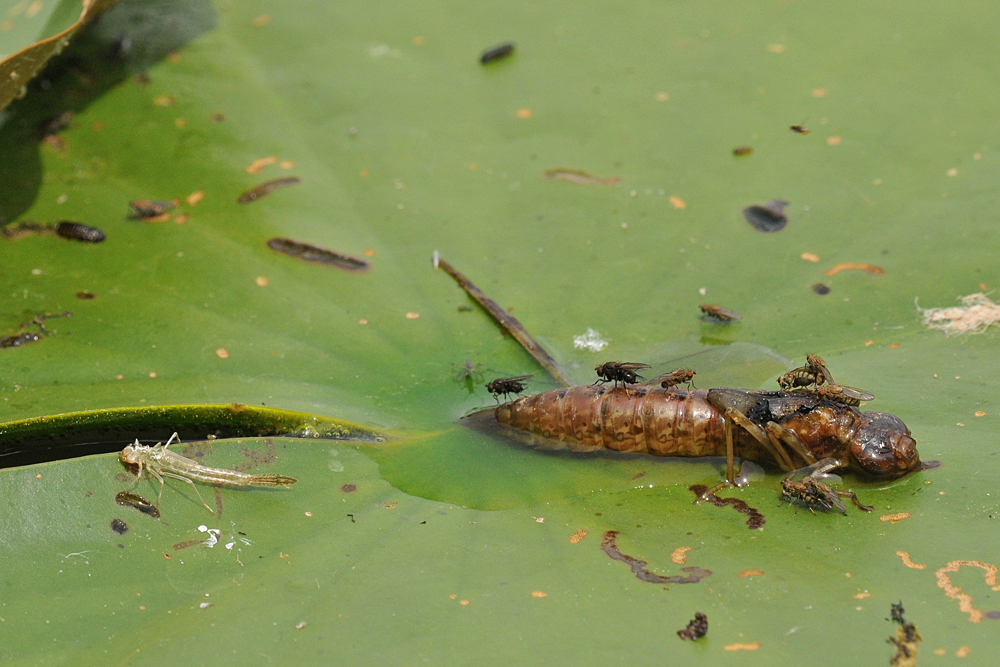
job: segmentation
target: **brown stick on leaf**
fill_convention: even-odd
[[[572,386],[573,382],[565,375],[557,363],[532,336],[528,333],[517,319],[505,311],[494,301],[486,296],[467,278],[439,256],[435,250],[433,258],[435,268],[441,268],[448,274],[507,331],[519,342],[548,373],[562,385],[566,387]]]

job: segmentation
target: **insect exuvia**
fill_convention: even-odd
[[[252,202],[265,196],[274,190],[295,185],[302,181],[297,177],[291,176],[265,182],[245,192],[238,198],[237,203],[243,204]]]
[[[142,199],[129,202],[129,215],[135,219],[146,219],[155,218],[164,214],[176,207],[176,203],[171,201],[159,201]]]
[[[713,304],[701,304],[699,307],[703,314],[703,320],[716,324],[729,324],[733,322],[741,320],[742,316],[732,310]]]
[[[367,261],[341,253],[285,238],[276,237],[268,240],[267,244],[272,250],[307,261],[312,262],[332,265],[350,271],[362,271],[368,269],[370,265]]]
[[[160,506],[165,476],[190,483],[204,507],[214,514],[214,510],[205,502],[194,483],[195,481],[213,485],[236,486],[267,486],[272,487],[289,485],[295,483],[296,479],[280,475],[254,475],[226,469],[208,467],[167,449],[176,439],[179,443],[178,433],[174,433],[166,444],[158,444],[154,446],[143,446],[137,440],[131,445],[126,446],[118,456],[123,464],[139,467],[136,478],[126,491],[130,490],[141,479],[143,468],[159,481],[161,485],[156,506]]]

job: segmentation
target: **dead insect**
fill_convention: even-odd
[[[62,221],[56,224],[56,234],[63,238],[90,243],[99,243],[105,240],[106,236],[100,229],[75,222],[67,221]]]
[[[457,308],[458,312],[472,312],[473,308],[471,306],[465,305],[459,305]]]
[[[31,234],[50,234],[52,230],[50,225],[33,221],[27,220],[16,223],[13,223],[0,227],[0,234],[9,239],[16,239]]]
[[[368,269],[370,265],[367,261],[341,253],[285,238],[273,238],[267,241],[268,247],[275,251],[306,261],[330,265],[350,271],[362,271]]]
[[[237,203],[243,204],[255,201],[267,195],[274,190],[295,185],[302,181],[297,177],[291,176],[283,178],[268,181],[248,190],[238,198]]]
[[[515,46],[512,42],[508,42],[489,49],[482,53],[480,60],[481,64],[486,64],[508,57],[513,53]]]
[[[127,491],[123,491],[116,494],[115,499],[116,503],[122,506],[130,506],[143,513],[156,518],[160,518],[160,512],[157,507],[139,495]]]
[[[524,382],[532,378],[532,374],[508,378],[497,378],[486,384],[486,389],[491,393],[499,400],[499,396],[503,395],[506,399],[508,395],[513,394],[519,395],[525,390],[525,386]]]
[[[811,290],[818,295],[825,296],[831,292],[831,288],[827,285],[823,283],[817,283],[811,286]]]
[[[176,207],[176,203],[171,201],[158,201],[141,199],[129,202],[129,213],[131,218],[142,220],[159,217]]]
[[[782,490],[781,497],[782,501],[806,507],[811,512],[815,514],[815,510],[824,511],[836,510],[847,515],[846,505],[839,498],[844,497],[850,498],[856,506],[866,512],[872,512],[873,508],[862,504],[853,492],[835,490],[818,479],[830,470],[839,467],[839,462],[832,458],[820,461],[802,470],[789,473],[782,481],[781,486]],[[799,480],[793,479],[802,472],[806,474]]]
[[[821,398],[810,391],[764,391],[733,388],[720,388],[682,392],[656,387],[640,386],[629,392],[606,391],[601,387],[586,385],[544,392],[505,403],[478,418],[470,416],[469,426],[489,429],[491,421],[504,426],[499,430],[535,447],[587,452],[605,449],[662,456],[726,456],[726,485],[735,485],[734,457],[775,465],[788,472],[828,459],[836,460],[835,468],[848,468],[877,479],[893,479],[921,467],[916,444],[904,422],[892,414],[876,412],[860,412],[857,408]]]
[[[754,205],[744,208],[742,212],[744,217],[750,225],[759,231],[767,233],[780,231],[787,225],[788,219],[783,210],[790,203],[783,200],[773,200],[765,205]]]
[[[96,298],[96,295],[92,292],[85,290],[76,293],[76,298],[83,300],[92,300]]]
[[[128,526],[125,522],[118,518],[114,518],[110,523],[110,527],[112,531],[118,535],[123,535],[128,532]]]
[[[741,320],[742,316],[732,310],[713,304],[701,304],[699,307],[703,313],[702,319],[707,322],[723,325]]]
[[[749,146],[741,146],[733,149],[734,156],[743,156],[748,155],[753,152],[753,148]]]
[[[691,369],[678,369],[653,379],[647,384],[654,385],[659,382],[662,387],[666,389],[685,383],[692,387],[691,383],[696,372]]]
[[[598,379],[594,384],[603,384],[606,382],[612,382],[616,388],[619,383],[624,385],[631,384],[635,384],[643,378],[636,373],[637,370],[652,368],[647,364],[641,363],[612,361],[596,366],[595,369]]]
[[[694,619],[690,621],[686,628],[676,632],[681,639],[693,641],[698,639],[706,635],[708,631],[708,624],[707,615],[696,611]]]
[[[807,135],[812,131],[804,126],[804,120],[803,123],[796,125],[792,125],[789,129],[796,133],[803,135]]]

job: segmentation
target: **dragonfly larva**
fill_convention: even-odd
[[[295,483],[296,479],[280,475],[254,475],[231,470],[205,466],[193,460],[171,451],[167,448],[176,440],[179,444],[179,435],[175,432],[166,443],[153,446],[141,445],[137,439],[134,443],[125,447],[119,455],[120,462],[130,466],[138,466],[138,472],[135,480],[126,491],[130,490],[141,479],[144,468],[161,483],[157,504],[159,508],[165,477],[182,480],[190,484],[205,507],[214,514],[214,510],[204,501],[194,482],[227,486],[283,486]]]

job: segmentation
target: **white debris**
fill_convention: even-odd
[[[923,324],[929,328],[942,331],[949,335],[956,333],[983,333],[992,325],[1000,321],[1000,305],[996,304],[983,293],[975,293],[961,298],[962,306],[946,308],[934,308],[924,309],[917,306],[923,317]]]
[[[601,337],[599,333],[591,328],[588,328],[586,333],[573,337],[573,344],[576,349],[585,349],[594,352],[598,352],[605,348],[609,343]]]

